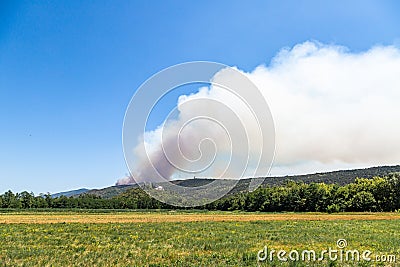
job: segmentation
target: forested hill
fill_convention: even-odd
[[[307,212],[382,211],[390,212],[395,211],[400,213],[400,176],[399,167],[381,167],[361,170],[346,171],[316,174],[312,175],[266,178],[264,185],[251,192],[247,192],[248,184],[252,179],[240,180],[235,188],[222,198],[197,208],[211,210],[232,210],[278,212],[286,211]],[[36,196],[26,191],[14,194],[11,190],[0,196],[0,209],[40,209],[45,208],[54,209],[174,209],[178,208],[159,201],[151,197],[141,188],[136,185],[129,186],[117,186],[95,191],[104,195],[95,195],[87,192],[78,196],[70,197],[63,196],[53,197],[49,194]],[[172,182],[185,186],[197,186],[215,181],[211,179],[192,179]],[[213,190],[225,189],[226,183],[225,182],[213,184]],[[179,198],[184,205],[191,204],[192,198]],[[146,186],[164,186],[160,183]],[[174,194],[166,195],[162,192],[167,197],[176,197]]]
[[[269,177],[265,179],[264,184],[273,185],[277,185],[282,184],[285,180],[302,181],[306,183],[319,182],[323,182],[327,184],[332,184],[345,185],[354,182],[356,178],[372,178],[378,176],[380,177],[385,176],[391,173],[395,173],[400,172],[400,165],[395,166],[384,166],[367,168],[363,169],[345,170],[335,171],[331,172],[319,173],[303,175],[290,176],[280,177]]]
[[[367,168],[363,169],[345,170],[330,172],[301,175],[278,177],[266,177],[262,185],[271,185],[269,186],[281,185],[290,180],[298,182],[311,183],[320,183],[344,185],[354,182],[356,178],[372,178],[377,176],[382,177],[392,173],[400,172],[400,165],[395,166],[384,166]],[[125,185],[113,186],[101,189],[96,189],[85,192],[85,194],[91,194],[99,196],[103,198],[111,198],[137,186],[136,183],[132,185]],[[187,187],[194,187],[209,183],[213,181],[213,179],[196,178],[196,179],[179,180],[173,181],[176,184]],[[251,179],[242,179],[231,193],[241,192],[247,189]],[[257,177],[252,179],[258,179]]]

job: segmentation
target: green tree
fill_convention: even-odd
[[[27,191],[21,192],[23,193],[18,194],[19,199],[21,203],[21,207],[25,209],[33,208],[32,207],[35,202],[35,198],[33,193],[28,193]]]
[[[21,203],[15,194],[10,190],[5,193],[4,192],[3,199],[3,207],[6,208],[21,208]]]
[[[356,194],[352,200],[352,204],[351,207],[353,211],[375,211],[376,209],[376,201],[372,193],[364,191],[361,191]]]

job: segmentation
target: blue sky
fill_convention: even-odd
[[[0,9],[0,193],[10,189],[14,191],[53,192],[83,187],[96,188],[113,184],[127,172],[122,151],[121,132],[125,109],[135,91],[147,78],[164,68],[182,62],[197,60],[216,61],[250,71],[260,64],[268,64],[272,57],[283,47],[289,47],[307,40],[317,40],[324,43],[344,45],[353,51],[364,51],[377,44],[390,45],[400,44],[400,5],[398,1],[267,1],[161,1],[1,1]]]

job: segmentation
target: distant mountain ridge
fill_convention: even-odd
[[[238,183],[235,188],[231,190],[230,194],[241,192],[247,190],[251,180],[254,179],[264,179],[262,186],[271,186],[280,185],[289,180],[299,182],[301,181],[305,183],[322,183],[344,185],[354,182],[356,178],[372,178],[376,176],[385,176],[391,173],[395,173],[400,172],[400,165],[394,166],[383,166],[360,169],[346,170],[300,175],[296,175],[277,177],[253,178],[241,179]],[[78,196],[81,194],[91,194],[99,196],[103,198],[111,198],[120,194],[121,194],[130,189],[138,187],[137,183],[129,185],[117,185],[99,189],[81,189],[54,194],[53,197],[63,195],[68,197],[73,196]],[[197,178],[196,179],[176,180],[170,181],[173,183],[181,186],[190,187],[194,187],[203,185],[211,182],[215,179]]]
[[[51,195],[51,197],[56,198],[61,196],[65,196],[67,197],[79,195],[85,193],[89,191],[91,189],[82,188],[80,189],[74,190],[62,192],[56,193]]]
[[[86,192],[83,194],[90,194],[102,197],[103,198],[112,198],[112,197],[120,194],[123,193],[129,189],[135,188],[139,186],[136,184],[132,184],[130,185],[116,185],[100,189],[93,189]]]

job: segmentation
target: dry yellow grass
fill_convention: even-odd
[[[223,221],[309,221],[346,220],[400,220],[400,213],[350,213],[334,214],[312,213],[293,213],[271,214],[247,213],[176,213],[172,212],[152,213],[146,213],[130,212],[128,213],[74,213],[8,213],[0,214],[0,224],[41,224],[64,223],[136,223],[159,222],[195,222],[214,221],[218,222]]]

